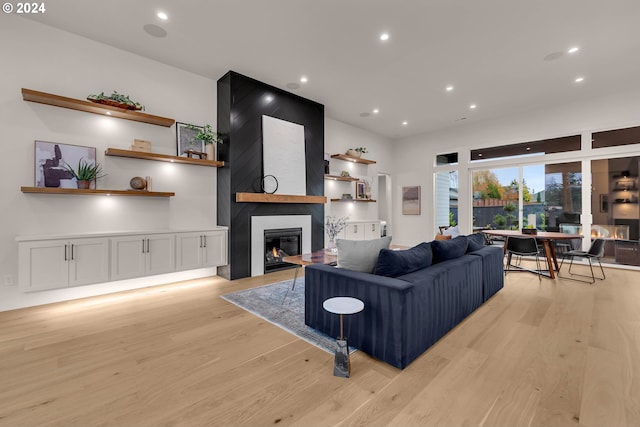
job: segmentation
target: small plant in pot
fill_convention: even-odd
[[[212,125],[207,124],[203,127],[199,127],[194,125],[189,124],[187,127],[198,132],[192,139],[201,141],[205,144],[205,148],[207,153],[207,159],[211,160],[215,160],[214,150],[214,144],[222,144],[223,142],[218,133],[213,131]]]
[[[367,147],[359,147],[355,148],[351,148],[347,150],[346,155],[350,157],[359,158],[360,158],[363,153],[367,153],[368,152],[366,148]]]
[[[76,179],[78,189],[89,189],[91,182],[103,177],[107,175],[103,173],[100,163],[90,163],[83,159],[80,159],[76,169],[65,162],[65,169]]]

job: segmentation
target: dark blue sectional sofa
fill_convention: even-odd
[[[345,317],[344,328],[349,344],[400,369],[404,368],[504,286],[503,251],[501,247],[484,246],[482,235],[460,236],[450,240],[426,242],[404,251],[381,250],[373,273],[349,270],[320,264],[305,267],[305,324],[331,336],[339,336],[339,316],[326,312],[322,306],[324,300],[337,296],[350,296],[363,300],[365,307],[363,312]]]

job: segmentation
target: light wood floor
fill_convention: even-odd
[[[640,426],[640,273],[608,269],[606,281],[591,285],[561,279],[540,281],[530,273],[510,273],[505,288],[403,371],[357,352],[352,355],[352,377],[348,379],[333,377],[331,355],[219,298],[221,294],[293,277],[293,270],[231,282],[216,277],[45,306],[0,313],[0,426],[339,426]]]

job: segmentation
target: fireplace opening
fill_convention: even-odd
[[[301,255],[302,228],[287,228],[285,229],[270,229],[264,231],[264,243],[265,247],[264,266],[264,273],[295,267],[295,265],[282,261],[282,258],[293,255]]]

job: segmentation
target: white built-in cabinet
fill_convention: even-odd
[[[221,266],[227,264],[227,227],[219,227],[211,230],[143,233],[122,233],[102,234],[84,238],[79,236],[50,237],[44,236],[18,237],[19,257],[19,284],[23,291],[35,291],[62,288],[121,280],[200,268]]]
[[[138,235],[115,237],[111,239],[111,280],[121,280],[150,275],[162,274],[175,271],[176,260],[175,255],[175,233],[162,234]]]
[[[337,238],[341,239],[356,240],[369,240],[379,238],[381,237],[380,222],[379,220],[355,220],[351,221],[347,221],[344,229],[338,234]]]
[[[227,237],[226,232],[212,231],[199,233],[176,233],[176,241],[177,263],[176,268],[178,271],[194,269],[211,266],[227,265]]]
[[[79,238],[75,239],[58,239],[23,242],[19,243],[19,267],[20,283],[23,290],[28,291],[33,291],[69,287],[107,281],[109,276],[109,240],[105,238]]]

